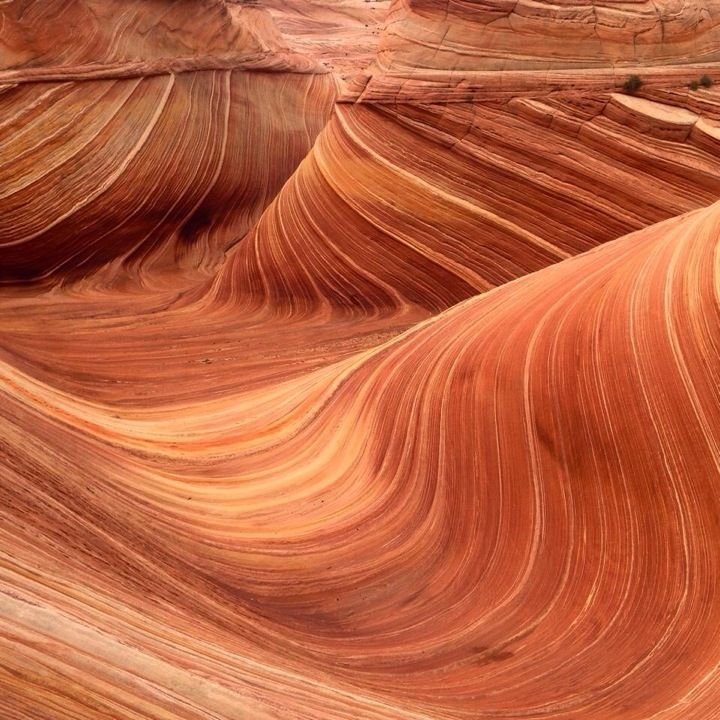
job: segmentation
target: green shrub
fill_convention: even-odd
[[[695,91],[699,89],[700,85],[699,81],[697,80],[692,80],[689,84],[689,86],[690,90]]]
[[[626,80],[623,86],[624,91],[629,94],[633,94],[639,90],[643,83],[642,78],[641,80],[640,76],[634,74],[629,76]]]
[[[709,88],[713,85],[713,81],[711,77],[705,74],[700,77],[699,82],[700,85],[705,88]]]

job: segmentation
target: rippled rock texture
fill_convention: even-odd
[[[720,706],[720,202],[720,91],[686,84],[702,73],[720,82],[714,5],[629,3],[587,7],[458,2],[291,2],[12,0],[0,8],[0,718],[27,720],[238,720],[532,720],[713,720]],[[606,67],[583,70],[577,66],[600,36],[592,21],[612,28]],[[645,64],[638,93],[621,92],[628,73]],[[489,47],[520,68],[510,73],[486,61]],[[538,71],[538,57],[552,57],[558,72]]]
[[[629,2],[614,0],[591,0],[587,2],[538,0],[393,0],[379,57],[381,65],[396,69],[500,70],[606,67],[615,64],[699,63],[720,60],[720,8],[711,0],[636,0]]]

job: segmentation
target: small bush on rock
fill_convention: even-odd
[[[637,75],[630,75],[626,80],[623,86],[624,91],[629,94],[633,94],[639,90],[643,83],[641,78]]]

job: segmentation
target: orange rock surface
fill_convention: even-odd
[[[519,4],[444,2],[146,0],[12,0],[0,3],[0,611],[0,720],[500,720],[714,720],[720,709],[720,281],[720,94],[714,87],[687,88],[701,73],[720,81],[716,9],[712,3]],[[621,90],[628,73],[639,71],[644,83],[634,95]]]
[[[720,10],[712,0],[632,0],[592,0],[588,2],[537,0],[392,0],[378,59],[381,66],[397,69],[499,70],[546,70],[554,68],[581,68],[604,67],[616,64],[663,64],[713,62],[720,60]]]

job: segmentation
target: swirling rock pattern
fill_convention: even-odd
[[[553,92],[560,88],[608,91],[620,89],[629,74],[641,73],[646,86],[666,87],[670,81],[684,86],[709,70],[720,70],[720,16],[716,2],[642,1],[635,2],[593,1],[588,3],[531,1],[418,0],[393,0],[379,43],[375,62],[346,86],[347,99],[361,98],[375,102],[456,102],[541,92]]]
[[[720,244],[720,95],[713,88],[689,92],[675,69],[660,69],[637,96],[614,93],[603,78],[579,88],[526,74],[517,83],[464,87],[457,73],[405,83],[374,60],[377,4],[153,2],[71,2],[0,2],[5,81],[0,131],[0,718],[27,720],[238,720],[538,720],[713,720],[720,702]],[[435,17],[490,12],[474,3],[393,3],[383,34],[395,34],[400,10]],[[97,31],[49,42],[59,12],[86,20]],[[697,8],[688,5],[677,21],[692,29]],[[703,48],[706,31],[699,27],[693,47]]]
[[[233,286],[255,292],[271,306],[291,305],[296,309],[327,301],[339,309],[377,309],[415,305],[435,313],[473,295],[582,252],[631,231],[713,201],[720,195],[719,147],[709,142],[703,127],[716,129],[717,108],[708,102],[704,126],[698,114],[681,106],[622,95],[579,97],[561,95],[539,99],[515,98],[506,104],[400,105],[340,105],[310,153],[232,258],[224,274],[237,274]]]
[[[20,84],[0,95],[6,113],[0,125],[0,281],[80,276],[115,259],[127,269],[152,265],[216,265],[222,254],[252,224],[304,156],[330,114],[335,92],[331,76],[271,73],[255,75],[233,69],[120,79]]]
[[[120,16],[113,20],[113,5],[95,0],[15,0],[0,7],[0,84],[0,97],[4,111],[0,126],[0,282],[81,277],[112,261],[122,265],[124,273],[155,266],[216,267],[224,251],[246,232],[310,148],[329,116],[337,89],[332,76],[320,74],[314,61],[303,59],[292,74],[284,73],[294,56],[279,41],[269,14],[260,8],[233,8],[215,0],[174,2],[122,2]],[[259,75],[246,73],[247,69],[276,70]],[[184,72],[168,72],[167,67],[177,67]]]

